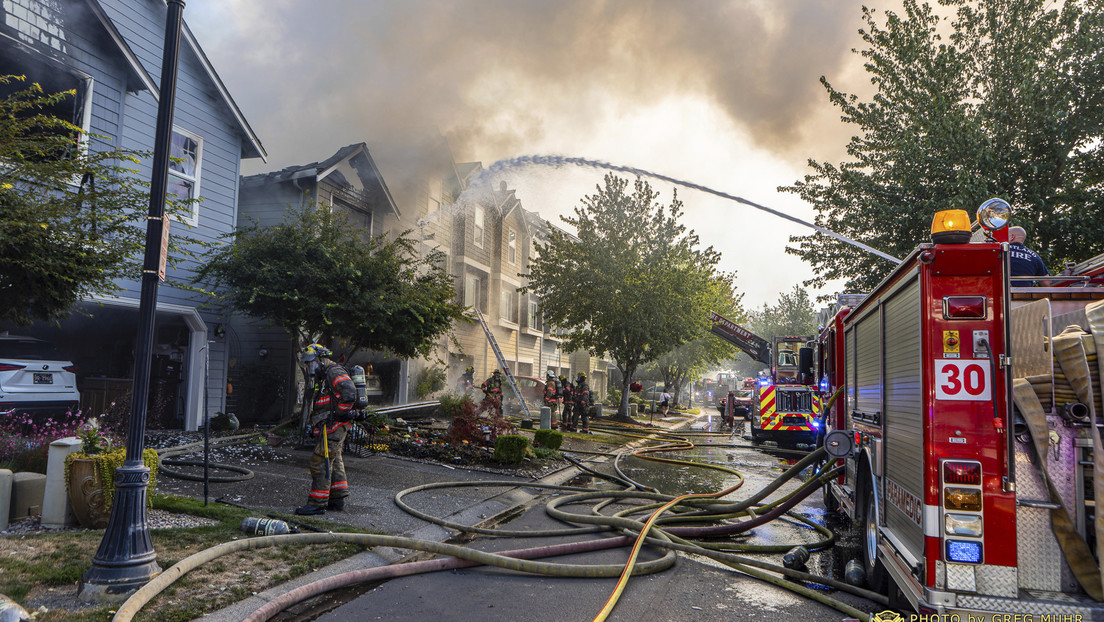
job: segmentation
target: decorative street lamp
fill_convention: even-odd
[[[166,227],[165,203],[175,92],[184,0],[167,0],[167,14],[151,183],[139,312],[139,324],[129,426],[125,462],[115,473],[115,495],[109,522],[91,568],[83,575],[78,596],[85,602],[115,602],[123,600],[160,573],[147,524],[147,489],[150,477],[143,461],[144,439],[158,287],[162,263],[167,250],[162,238]]]

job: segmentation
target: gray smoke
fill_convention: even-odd
[[[270,164],[246,163],[246,173],[326,157],[343,145],[364,140],[372,144],[403,143],[408,131],[435,127],[448,137],[458,161],[477,158],[486,162],[517,155],[531,140],[555,132],[588,133],[605,120],[679,92],[708,98],[763,147],[800,165],[818,139],[813,122],[823,120],[826,96],[817,79],[821,75],[832,77],[858,61],[849,53],[860,25],[860,0],[402,0],[221,0],[207,6],[196,0],[184,14],[271,156]]]

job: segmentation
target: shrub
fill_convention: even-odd
[[[520,435],[500,435],[495,442],[494,457],[495,461],[506,464],[514,464],[520,462],[525,456],[529,443],[528,438]]]
[[[535,430],[534,437],[534,442],[541,447],[553,450],[558,450],[562,444],[563,439],[563,435],[560,431],[545,429]]]
[[[416,392],[418,398],[423,398],[445,387],[446,373],[444,369],[435,366],[433,367],[424,367],[418,373],[416,381]]]
[[[446,419],[452,418],[452,422],[444,439],[453,445],[465,442],[477,444],[484,443],[488,434],[492,443],[502,434],[506,434],[514,430],[514,426],[491,411],[480,412],[472,398],[466,395],[460,396],[450,394],[440,397],[439,415]]]
[[[544,447],[533,447],[531,450],[534,456],[539,459],[558,459],[562,458],[562,454],[555,450]]]
[[[44,420],[34,418],[31,414],[13,412],[0,412],[0,466],[16,472],[30,472],[45,473],[49,445],[57,439],[79,436],[81,427],[85,423],[85,418],[80,412],[68,413],[58,421],[51,417]]]
[[[605,400],[605,404],[609,406],[616,407],[620,405],[621,397],[621,390],[612,388],[609,391]]]

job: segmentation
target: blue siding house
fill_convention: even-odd
[[[152,152],[158,103],[163,41],[167,9],[164,0],[0,0],[0,74],[23,74],[49,91],[77,89],[71,108],[60,112],[73,122],[123,148]],[[192,33],[185,24],[181,46],[171,155],[182,160],[171,164],[168,190],[181,196],[200,199],[193,212],[171,228],[215,244],[236,227],[240,163],[243,158],[265,158],[267,154]],[[148,427],[195,430],[205,415],[226,409],[229,342],[224,327],[229,321],[225,311],[202,307],[205,297],[164,283],[159,289]],[[132,378],[140,282],[137,274],[113,297],[85,301],[71,318],[56,326],[44,324],[9,330],[54,341],[79,367],[78,383],[83,408],[102,413],[129,393]],[[185,283],[191,278],[189,265],[168,272],[167,282]],[[139,174],[150,177],[150,161],[145,161]]]

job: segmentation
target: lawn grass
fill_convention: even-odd
[[[255,549],[217,559],[182,577],[143,608],[135,620],[178,621],[190,620],[238,601],[272,586],[348,557],[367,548],[359,545],[336,543]],[[103,530],[82,530],[50,534],[16,535],[0,538],[0,591],[33,612],[34,607],[25,603],[28,597],[38,601],[53,587],[57,593],[73,594],[80,579],[87,570],[103,536]],[[247,510],[222,504],[207,504],[191,498],[156,494],[152,496],[154,508],[218,520],[219,524],[189,528],[151,529],[150,533],[158,565],[165,569],[194,553],[230,541],[248,537],[238,530],[242,519],[254,515]],[[67,608],[57,605],[35,617],[37,622],[69,621],[96,622],[111,620],[115,607],[87,609]],[[359,532],[353,528],[329,522],[301,520],[327,531]]]

